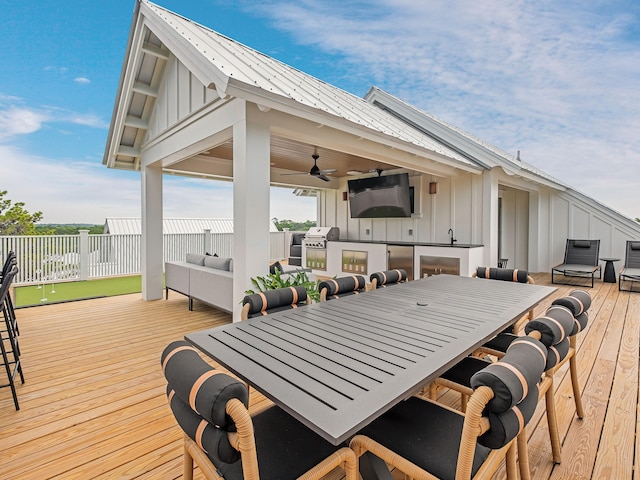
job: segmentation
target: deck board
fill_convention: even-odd
[[[20,339],[26,384],[17,386],[22,410],[15,412],[8,387],[0,390],[0,478],[7,479],[172,479],[182,477],[181,434],[167,406],[159,354],[168,343],[190,333],[231,321],[229,315],[197,302],[189,312],[186,297],[174,294],[167,300],[144,302],[138,294],[19,309]],[[579,377],[586,414],[585,419],[577,420],[567,366],[554,376],[564,460],[559,466],[552,463],[544,407],[541,402],[528,429],[532,474],[533,479],[602,478],[632,478],[640,463],[635,452],[639,449],[638,353],[640,340],[640,293],[618,292],[617,285],[597,281],[594,289],[587,289],[593,296],[589,326],[578,338]],[[575,287],[558,285],[557,293],[534,309],[540,315],[556,297],[565,295]],[[252,389],[250,401],[252,411],[264,407],[269,401]],[[550,284],[550,274],[533,274],[536,284]],[[444,394],[442,398],[453,404],[459,400],[457,395]],[[499,471],[495,479],[504,479],[504,471]]]

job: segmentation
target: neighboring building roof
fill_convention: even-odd
[[[202,233],[206,228],[213,233],[233,233],[233,219],[195,219],[191,218],[177,219],[167,218],[163,220],[163,234],[170,234]],[[118,218],[110,217],[105,220],[104,234],[141,234],[141,218]],[[274,223],[270,220],[270,232],[277,232],[278,230]]]

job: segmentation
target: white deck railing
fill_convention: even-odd
[[[0,236],[0,263],[11,250],[16,253],[19,272],[14,280],[15,284],[44,283],[136,274],[141,273],[141,235],[88,234],[88,231],[82,231],[76,235]],[[224,257],[233,257],[233,234],[217,234],[207,230],[198,234],[165,234],[163,243],[164,261],[176,261],[183,260],[187,253],[209,253]],[[291,232],[272,232],[270,236],[270,258],[274,260],[288,257]]]

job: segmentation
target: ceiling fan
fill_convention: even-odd
[[[285,173],[280,175],[308,175],[313,176],[327,182],[331,179],[325,175],[331,173],[336,172],[336,169],[325,169],[321,170],[317,165],[317,161],[319,157],[316,150],[312,156],[313,160],[314,160],[314,164],[311,168],[308,174],[300,173]]]

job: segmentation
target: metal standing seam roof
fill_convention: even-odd
[[[279,97],[326,113],[389,136],[442,155],[470,167],[478,168],[475,164],[454,151],[369,103],[364,99],[340,89],[218,33],[206,27],[145,0],[140,0],[141,12],[147,18],[154,17],[168,26],[192,48],[188,51],[199,53],[194,58],[210,78],[203,81],[207,85],[213,83],[221,95],[229,93],[228,89],[233,91],[233,96],[244,97],[248,89],[266,98],[275,99]]]
[[[393,98],[393,101],[401,104],[406,108],[415,112],[424,119],[437,124],[455,134],[466,139],[499,158],[503,162],[513,165],[514,168],[521,169],[537,176],[566,188],[570,188],[569,185],[539,169],[521,160],[510,153],[468,132],[433,115],[377,87],[372,87],[367,97],[373,92],[376,92],[382,95],[382,98]],[[376,98],[377,102],[382,99]],[[423,126],[428,127],[424,123]],[[486,158],[481,159],[486,161]]]
[[[201,233],[207,228],[212,233],[233,233],[233,219],[182,218],[184,219],[166,218],[163,221],[163,234],[178,234]],[[141,234],[141,218],[118,218],[110,217],[105,219],[105,233],[116,235],[123,234],[133,234],[137,235]],[[270,232],[277,232],[278,230],[274,223],[270,220]]]

